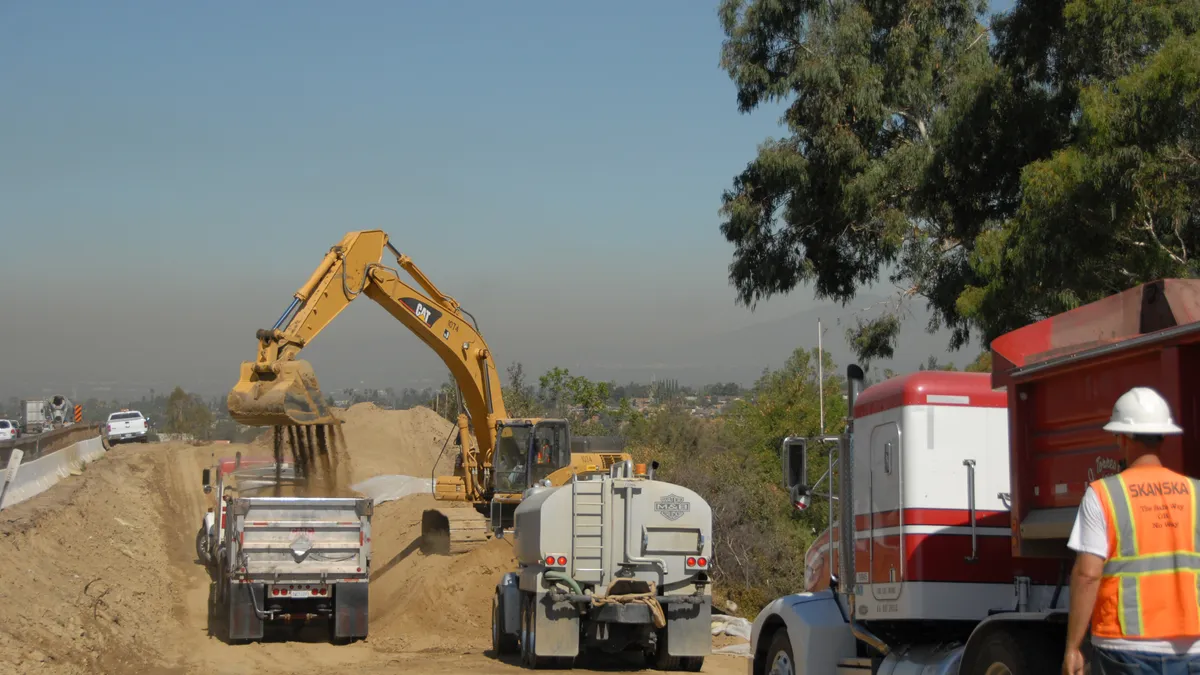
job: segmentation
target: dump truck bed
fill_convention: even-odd
[[[1085,489],[1092,480],[1121,471],[1121,458],[1114,435],[1103,430],[1117,398],[1133,386],[1151,386],[1166,398],[1185,434],[1166,438],[1161,455],[1166,466],[1193,476],[1200,474],[1197,440],[1200,429],[1200,379],[1187,376],[1200,371],[1200,280],[1161,280],[1138,287],[1008,333],[993,342],[993,386],[1008,388],[1013,555],[1025,557],[1068,557],[1065,544]]]

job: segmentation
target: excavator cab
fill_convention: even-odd
[[[537,422],[527,421],[503,423],[499,425],[495,458],[495,492],[499,494],[520,494],[530,487],[571,463],[571,446],[569,426],[565,420],[546,420]]]
[[[534,426],[529,452],[530,461],[527,463],[530,469],[527,486],[532,486],[555,472],[571,464],[571,446],[568,423],[562,420],[541,421]]]

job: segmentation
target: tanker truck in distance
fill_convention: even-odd
[[[520,569],[505,574],[497,585],[493,602],[492,631],[493,648],[499,655],[520,653],[522,664],[530,668],[569,667],[584,648],[608,652],[641,651],[656,669],[699,672],[710,649],[712,521],[710,505],[692,490],[654,479],[654,470],[627,460],[604,471],[573,476],[569,483],[553,488],[544,481],[527,490],[515,512],[514,550]]]
[[[864,389],[863,369],[850,365],[847,379],[849,416],[845,432],[834,437],[785,439],[782,449],[784,484],[797,508],[806,508],[813,498],[830,497],[830,524],[805,555],[805,591],[774,600],[761,611],[751,626],[752,675],[822,675],[932,673],[959,675],[1058,673],[1061,669],[1069,604],[1069,576],[1074,554],[1066,545],[1082,495],[1090,482],[1121,471],[1122,461],[1114,435],[1102,430],[1118,397],[1134,386],[1151,386],[1166,398],[1184,435],[1165,437],[1160,454],[1165,466],[1191,476],[1199,475],[1200,380],[1184,376],[1200,366],[1200,281],[1170,279],[1148,283],[1002,335],[991,343],[993,373],[924,371],[896,377]],[[1085,640],[1082,653],[1091,661],[1090,642]],[[820,462],[807,461],[819,446]]]

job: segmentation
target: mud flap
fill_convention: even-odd
[[[521,629],[521,618],[520,614],[521,600],[518,573],[511,572],[505,574],[497,587],[501,600],[502,620],[501,632],[508,635],[519,636]]]
[[[255,608],[256,601],[261,608],[265,601],[265,584],[250,584],[230,583],[229,588],[230,597],[228,598],[229,616],[228,624],[230,641],[249,640],[262,640],[264,632],[264,623],[257,615]]]
[[[579,654],[579,611],[575,605],[569,602],[553,602],[547,593],[537,593],[535,603],[536,639],[534,643],[535,652],[538,656],[574,658]]]
[[[702,657],[710,655],[712,647],[711,626],[711,597],[705,597],[701,604],[672,603],[664,606],[667,622],[667,652],[670,656],[683,657]]]
[[[334,638],[341,639],[366,638],[368,634],[368,618],[369,614],[368,597],[368,583],[340,583],[335,585],[334,598]]]

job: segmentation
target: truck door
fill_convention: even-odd
[[[904,565],[904,553],[903,520],[901,506],[901,436],[898,424],[889,422],[875,426],[871,433],[870,494],[871,527],[870,532],[870,580],[873,597],[877,600],[896,600],[900,595],[902,586]]]

